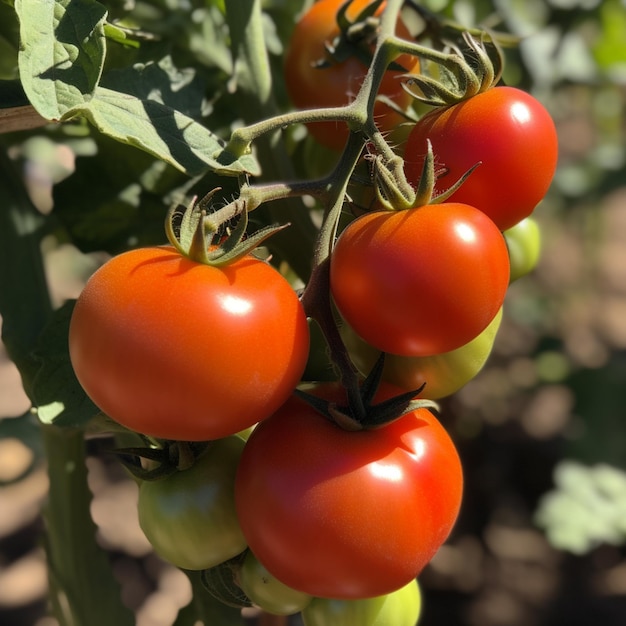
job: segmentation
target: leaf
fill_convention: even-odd
[[[164,196],[174,186],[189,181],[183,174],[149,155],[101,135],[96,137],[98,154],[95,158],[77,158],[75,172],[53,188],[54,213],[71,235],[73,243],[83,252],[104,250],[112,254],[127,249],[131,240],[137,245],[164,244],[165,236],[163,225],[167,208]]]
[[[88,105],[82,108],[83,115],[101,132],[117,140],[137,147],[168,163],[191,176],[199,175],[210,169],[223,175],[234,176],[246,173],[255,176],[260,174],[259,165],[251,154],[238,159],[224,150],[222,141],[204,126],[191,118],[167,106],[153,100],[144,100],[99,86]]]
[[[31,103],[44,118],[59,121],[73,116],[77,108],[85,105],[93,95],[103,69],[106,51],[104,28],[107,12],[106,8],[94,0],[62,0],[42,2],[31,0],[16,0],[15,7],[20,23],[21,48],[18,57],[20,76],[26,93]]]
[[[43,423],[66,427],[84,428],[99,411],[83,390],[75,376],[70,360],[68,341],[69,325],[74,305],[74,301],[69,301],[54,313],[51,320],[44,329],[33,355],[40,365],[39,369],[33,380],[32,394],[39,418]]]
[[[181,68],[176,67],[171,57],[167,55],[157,62],[137,63],[130,67],[113,70],[103,76],[100,85],[106,88],[132,95],[142,100],[152,100],[168,106],[195,119],[201,118],[206,113],[208,106],[205,96],[207,92],[207,78],[191,67]]]
[[[540,501],[535,517],[536,523],[544,529],[550,542],[554,547],[578,554],[583,554],[603,543],[614,545],[623,545],[626,541],[626,473],[605,463],[589,466],[570,460],[564,460],[557,465],[554,475],[556,488],[544,495]]]

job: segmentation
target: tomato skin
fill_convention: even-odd
[[[329,421],[298,397],[292,396],[277,412],[257,427],[245,447],[237,473],[235,495],[239,521],[250,548],[273,576],[290,587],[316,597],[340,599],[358,599],[390,593],[411,581],[430,560],[449,534],[458,514],[462,495],[462,469],[455,447],[445,429],[427,409],[419,409],[379,429],[348,432]],[[339,384],[328,383],[312,387],[307,392],[344,404],[345,392]],[[397,389],[383,385],[376,399],[381,401],[397,393]]]
[[[452,351],[425,357],[408,357],[386,354],[382,376],[382,380],[408,391],[418,389],[424,384],[426,385],[418,397],[436,400],[453,394],[475,377],[480,371],[490,355],[502,317],[502,307],[485,330],[468,343]],[[348,325],[343,324],[340,331],[352,361],[362,375],[367,376],[379,357],[380,352],[362,340]]]
[[[539,261],[541,250],[541,232],[538,224],[531,216],[523,220],[503,233],[505,238],[509,254],[511,271],[510,281],[511,283],[534,270]]]
[[[330,269],[331,292],[340,314],[361,338],[381,351],[403,356],[428,356],[453,350],[469,342],[485,329],[502,306],[509,281],[509,263],[506,245],[502,234],[485,214],[471,206],[455,203],[443,203],[401,211],[368,213],[351,222],[340,235],[331,256]]]
[[[368,68],[357,58],[353,56],[343,61],[324,68],[315,69],[312,65],[321,59],[329,58],[324,43],[331,42],[339,33],[336,18],[337,11],[346,0],[319,0],[304,14],[296,25],[285,54],[285,78],[287,91],[294,106],[301,109],[342,106],[348,104],[359,90]],[[345,122],[321,122],[308,125],[309,132],[319,143],[334,150],[341,150],[348,137],[348,130]],[[413,99],[402,87],[399,77],[403,72],[387,70],[379,89],[379,94],[389,97],[402,109],[406,108]],[[374,109],[374,116],[381,130],[389,131],[405,120],[384,103],[377,102]],[[396,61],[409,72],[418,72],[419,60],[408,55],[403,55]],[[372,0],[355,0],[346,14],[353,20]],[[405,26],[399,21],[397,28],[398,36],[406,38],[411,37]]]
[[[516,88],[503,86],[496,87],[452,106],[438,109],[424,116],[414,127],[409,136],[405,154],[405,170],[409,181],[416,184],[419,179],[427,148],[427,138],[431,141],[436,167],[446,172],[436,180],[436,191],[442,191],[450,187],[466,172],[477,163],[481,163],[448,201],[471,204],[483,211],[504,231],[529,216],[547,192],[555,172],[558,155],[558,138],[553,120],[542,104],[529,94]]]
[[[264,566],[249,549],[238,573],[238,581],[246,596],[257,606],[266,612],[277,615],[291,615],[301,611],[313,600],[310,595],[291,589],[272,576]]]
[[[298,382],[306,364],[309,342],[307,320],[297,296],[286,280],[271,265],[249,256],[222,269],[196,263],[180,255],[169,246],[132,250],[114,257],[93,274],[77,301],[70,326],[69,337],[70,358],[79,382],[97,406],[114,420],[135,431],[160,438],[189,441],[215,439],[243,430],[269,415],[284,402]]]
[[[193,570],[207,569],[234,557],[244,551],[247,545],[237,519],[234,501],[234,485],[237,466],[245,444],[239,437],[233,436],[212,442],[191,468],[154,481],[144,481],[140,483],[138,499],[139,524],[158,555],[178,567]]]
[[[415,626],[421,613],[421,596],[417,581],[413,580],[405,586],[387,595],[371,598],[356,600],[338,600],[315,598],[302,612],[304,626]]]

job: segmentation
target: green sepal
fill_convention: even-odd
[[[245,608],[254,606],[252,602],[237,583],[237,573],[245,557],[247,550],[239,555],[212,568],[201,571],[201,582],[203,587],[210,595],[223,604],[235,608]]]

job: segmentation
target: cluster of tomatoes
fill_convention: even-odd
[[[309,354],[309,323],[304,307],[288,281],[268,263],[248,253],[228,262],[201,262],[171,246],[137,249],[115,256],[90,278],[75,306],[69,337],[71,360],[80,384],[104,414],[153,443],[152,465],[166,453],[184,468],[140,483],[138,504],[141,527],[159,555],[185,570],[209,570],[227,562],[247,601],[275,614],[302,613],[306,626],[334,624],[414,626],[421,607],[416,577],[448,537],[460,509],[463,479],[459,457],[449,434],[429,409],[415,404],[393,414],[399,395],[434,400],[454,393],[478,373],[491,351],[509,282],[531,270],[538,257],[539,233],[530,215],[547,190],[556,166],[557,144],[553,121],[536,99],[518,89],[496,86],[455,105],[437,108],[414,124],[404,148],[404,173],[417,188],[431,144],[434,161],[434,197],[481,163],[446,201],[400,210],[373,210],[353,220],[340,232],[329,260],[329,290],[341,320],[340,333],[351,360],[366,381],[358,396],[364,420],[350,414],[356,398],[338,382],[300,385]],[[328,15],[340,4],[337,0],[320,0],[295,28],[299,46],[287,52],[288,77],[310,75],[311,56],[319,58],[333,33],[311,23],[335,28]],[[322,80],[334,82],[347,99],[352,86],[345,79],[361,81],[367,67],[355,58],[319,70],[313,90],[291,89],[296,106],[337,106]],[[339,133],[324,123],[311,125],[311,134],[329,146]],[[403,107],[407,96],[390,73],[381,85]],[[376,110],[377,122],[394,124],[395,110]],[[386,355],[375,386],[368,376],[381,360]],[[308,53],[304,41],[315,41]]]

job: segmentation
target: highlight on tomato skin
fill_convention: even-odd
[[[316,597],[340,599],[359,599],[387,594],[407,584],[419,574],[449,535],[459,512],[463,488],[463,474],[458,454],[449,434],[429,410],[419,409],[375,430],[347,431],[323,416],[302,399],[292,396],[276,413],[255,428],[243,452],[236,479],[235,496],[238,517],[249,547],[272,575],[289,587]],[[340,404],[346,402],[345,390],[337,383],[310,385],[305,391]],[[377,402],[398,394],[398,388],[382,385],[376,398]]]
[[[76,376],[87,394],[99,408],[113,420],[136,432],[163,439],[198,441],[217,439],[245,430],[269,415],[285,401],[299,381],[307,361],[309,346],[309,332],[306,316],[296,293],[282,275],[265,261],[249,256],[220,268],[193,262],[168,246],[132,250],[114,257],[92,275],[76,302],[69,329],[70,357]]]
[[[308,109],[324,107],[336,107],[349,104],[360,88],[368,68],[356,54],[337,62],[333,61],[324,46],[340,34],[335,15],[345,0],[318,0],[300,19],[293,31],[285,54],[284,73],[287,92],[294,106],[300,109]],[[308,130],[315,140],[326,147],[337,151],[343,148],[348,137],[348,129],[345,122],[326,121],[308,124]],[[401,109],[405,109],[412,103],[412,97],[404,90],[398,77],[406,72],[389,69],[385,74],[378,93],[390,99]],[[382,132],[391,132],[406,119],[380,100],[374,107],[374,119]],[[419,64],[418,58],[403,54],[396,62],[407,72],[418,72]],[[354,0],[347,11],[348,18],[353,20],[372,0]],[[397,25],[397,35],[407,39],[412,37],[401,19]],[[318,62],[325,59],[330,63],[324,67],[314,67]],[[377,13],[384,9],[384,2]]]
[[[363,340],[380,351],[402,356],[429,356],[455,350],[478,336],[494,318],[503,304],[509,282],[509,257],[503,236],[495,224],[481,211],[468,205],[449,202],[400,211],[371,212],[355,219],[341,233],[332,252],[330,263],[330,286],[333,299],[341,316]]]
[[[409,135],[404,156],[406,176],[414,186],[419,180],[427,149],[427,139],[431,142],[439,175],[435,187],[436,192],[444,191],[457,181],[473,166],[480,164],[448,200],[473,205],[489,216],[502,231],[508,229],[530,215],[547,193],[555,173],[558,159],[558,139],[554,122],[545,107],[530,94],[514,87],[497,86],[452,106],[438,108],[423,116],[415,125]]]

